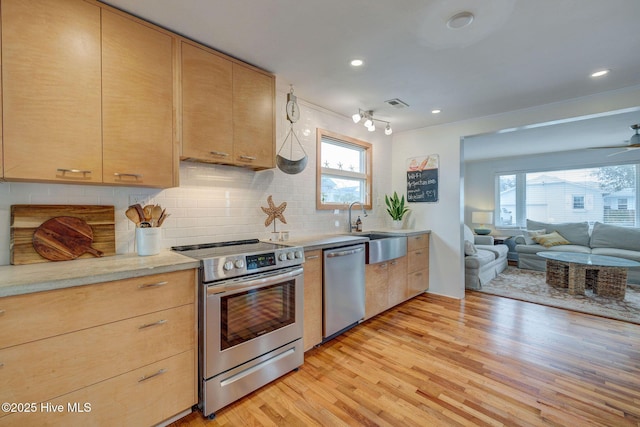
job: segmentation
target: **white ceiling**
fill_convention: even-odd
[[[283,91],[292,83],[299,98],[349,117],[360,108],[374,111],[374,116],[392,123],[395,132],[528,108],[607,91],[640,85],[640,0],[397,0],[391,1],[345,0],[108,0],[107,3],[276,74]],[[476,16],[471,26],[456,30],[447,29],[446,21],[459,11],[470,11]],[[383,102],[396,97],[409,104],[408,108],[396,109]],[[588,74],[602,68],[611,69],[611,74],[599,79],[590,78]],[[352,58],[362,58],[366,63],[360,69],[348,65]],[[625,124],[623,131],[630,136],[628,124],[640,122],[640,113],[636,119]],[[435,107],[443,110],[438,116],[430,113]]]

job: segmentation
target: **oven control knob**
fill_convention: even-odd
[[[290,253],[287,253],[287,257],[289,260],[293,260],[295,256],[296,255],[292,252],[288,252]]]
[[[296,251],[295,254],[295,258],[299,259],[303,258],[303,254],[302,251]]]
[[[236,268],[240,269],[244,268],[244,261],[240,259],[237,259],[234,264]]]
[[[287,259],[287,254],[283,252],[279,254],[278,259],[281,261],[286,261]]]
[[[226,261],[223,266],[223,269],[226,271],[232,270],[234,266],[234,265],[232,261]]]

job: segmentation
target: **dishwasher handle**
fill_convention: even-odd
[[[346,250],[331,252],[329,252],[325,255],[330,258],[334,257],[338,257],[350,255],[364,251],[364,247],[358,247],[358,248]]]

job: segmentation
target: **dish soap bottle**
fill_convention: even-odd
[[[355,223],[356,227],[356,232],[362,232],[362,221],[360,217],[359,215]]]

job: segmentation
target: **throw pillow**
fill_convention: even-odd
[[[535,236],[533,238],[536,242],[547,248],[548,248],[553,246],[571,244],[557,232],[555,231],[551,233]]]
[[[474,244],[471,242],[467,240],[465,240],[464,243],[464,251],[467,256],[473,255],[477,253],[477,250]]]
[[[527,231],[527,234],[523,236],[527,245],[532,245],[536,243],[533,238],[536,236],[538,236],[546,234],[546,229],[541,229],[539,230],[533,230]]]

